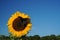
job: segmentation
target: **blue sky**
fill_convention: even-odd
[[[60,0],[0,0],[0,34],[5,35],[9,35],[8,28],[6,24],[7,24],[7,22],[11,15],[17,11],[19,11],[24,13],[30,15],[32,24],[32,29],[29,33],[28,35],[37,35],[44,36],[53,34],[58,35],[60,34],[59,29],[60,31]]]

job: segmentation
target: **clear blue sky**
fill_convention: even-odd
[[[16,12],[17,11],[19,11],[27,14],[30,15],[32,24],[32,29],[29,33],[28,35],[37,35],[44,36],[53,34],[58,35],[60,34],[60,0],[0,0],[0,34],[5,35],[9,35],[7,25],[6,25],[8,20],[12,14]]]

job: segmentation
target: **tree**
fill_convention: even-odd
[[[50,40],[57,40],[57,38],[53,33],[50,37]]]
[[[41,37],[41,40],[50,40],[50,36],[43,36],[45,37]]]

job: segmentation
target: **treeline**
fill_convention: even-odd
[[[56,36],[57,35],[51,35],[40,37],[39,35],[35,35],[33,36],[24,36],[23,35],[22,40],[60,40],[60,35]],[[13,37],[8,36],[0,35],[0,40],[12,40],[13,38]],[[18,40],[20,38],[14,38],[15,39],[13,40]]]

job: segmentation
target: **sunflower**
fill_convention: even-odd
[[[23,13],[17,11],[17,12],[12,15],[11,16],[8,21],[8,24],[7,22],[9,32],[14,36],[19,37],[26,35],[31,29],[32,23],[31,25],[30,19],[31,18],[27,15]]]

